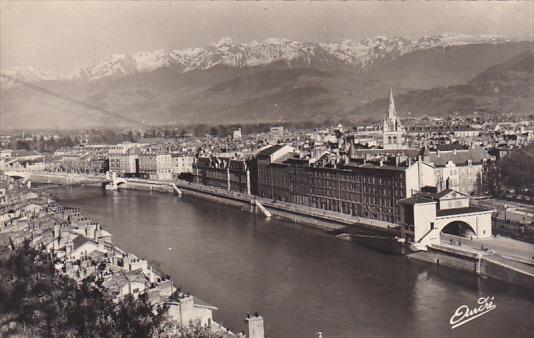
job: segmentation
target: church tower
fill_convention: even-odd
[[[404,143],[404,136],[405,132],[404,128],[401,123],[396,111],[392,90],[390,88],[389,95],[389,99],[387,112],[383,122],[383,149],[398,149],[405,148]]]

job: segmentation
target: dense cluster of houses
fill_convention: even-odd
[[[63,274],[75,280],[80,281],[91,276],[102,285],[115,301],[120,301],[129,294],[136,299],[141,297],[151,304],[167,304],[172,319],[185,326],[192,322],[211,328],[215,332],[219,332],[228,337],[241,337],[230,332],[213,320],[212,312],[217,308],[193,296],[176,290],[169,276],[158,271],[145,260],[123,250],[113,244],[112,235],[95,222],[81,214],[79,209],[65,207],[55,201],[46,193],[35,193],[25,182],[6,177],[0,177],[0,236],[8,236],[10,245],[16,246],[27,240],[35,247],[46,251],[54,256],[55,268]]]

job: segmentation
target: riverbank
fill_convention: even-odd
[[[266,319],[265,328],[270,337],[313,337],[317,331],[323,332],[325,337],[338,337],[342,338],[382,336],[387,337],[447,336],[450,332],[449,319],[454,309],[463,304],[471,304],[481,295],[492,295],[498,299],[498,310],[492,318],[472,322],[471,326],[486,337],[498,338],[505,334],[498,329],[504,323],[514,322],[515,336],[534,328],[527,314],[516,315],[517,308],[531,308],[534,300],[530,290],[503,283],[493,279],[476,278],[473,274],[408,259],[404,256],[382,254],[377,251],[345,241],[333,239],[328,233],[303,225],[274,218],[267,220],[262,215],[243,211],[239,208],[185,195],[182,199],[173,194],[135,190],[110,191],[94,188],[60,187],[50,191],[62,204],[79,209],[113,233],[115,242],[122,248],[156,263],[186,290],[221,307],[215,314],[216,320],[230,328],[245,328],[242,318],[243,313],[258,311]],[[407,325],[416,315],[422,324],[416,327]],[[390,318],[387,327],[380,325],[385,317]]]
[[[494,252],[483,252],[466,247],[462,247],[451,245],[442,244],[440,245],[431,245],[427,251],[419,251],[407,254],[407,258],[427,262],[439,266],[468,272],[484,278],[491,278],[515,285],[530,289],[534,289],[534,266],[520,261],[516,259],[512,259],[505,257],[501,254]]]
[[[259,199],[262,203],[274,216],[297,223],[305,224],[327,232],[339,238],[351,241],[382,252],[397,254],[406,254],[409,259],[415,259],[445,267],[468,272],[486,278],[492,278],[515,285],[527,288],[534,289],[534,267],[517,260],[492,253],[482,253],[477,250],[462,250],[452,246],[432,246],[426,251],[411,252],[397,236],[399,231],[390,225],[368,220],[368,223],[357,222],[346,217],[332,212],[313,210],[300,206],[281,202]],[[246,206],[253,203],[255,198],[248,195],[183,182],[176,185],[186,194],[220,203],[233,205],[254,211],[254,206]]]
[[[104,229],[99,223],[83,215],[78,208],[66,207],[51,198],[48,193],[29,188],[28,184],[20,180],[5,179],[7,188],[5,198],[0,205],[0,241],[3,250],[14,252],[23,247],[44,253],[46,257],[50,257],[56,272],[54,276],[65,276],[75,284],[89,281],[86,287],[98,287],[115,303],[141,301],[144,306],[150,307],[149,312],[165,308],[169,328],[174,325],[178,329],[188,330],[191,325],[209,332],[227,337],[243,337],[243,334],[235,334],[213,320],[212,313],[217,308],[175,287],[172,279],[166,274],[160,271],[158,267],[139,257],[122,249],[112,241],[112,234]]]
[[[411,252],[398,237],[398,229],[395,225],[366,219],[360,219],[333,212],[314,209],[278,201],[262,199],[249,195],[205,186],[179,180],[175,185],[187,196],[208,200],[218,203],[237,207],[248,212],[258,212],[255,202],[259,202],[275,217],[308,226],[328,233],[341,239],[348,240],[385,253],[402,254],[407,254],[409,258],[468,272],[485,277],[493,278],[516,285],[531,288],[534,277],[527,266],[525,271],[516,266],[517,261],[508,257],[499,257],[497,263],[486,254],[480,259],[482,268],[473,269],[472,258],[467,254],[433,248],[427,251]],[[170,186],[171,182],[154,182],[145,180],[135,179],[120,185],[120,189],[129,189],[168,192],[173,192],[174,188]]]
[[[328,233],[341,239],[352,241],[382,252],[394,254],[404,254],[404,248],[403,241],[398,239],[399,229],[392,224],[340,214],[335,212],[315,209],[295,204],[265,199],[250,195],[200,185],[188,182],[180,181],[175,184],[187,196],[204,199],[223,204],[235,206],[247,211],[261,213],[254,204],[259,201],[274,217],[284,220],[305,225]]]

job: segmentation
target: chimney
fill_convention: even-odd
[[[71,254],[73,250],[73,244],[71,243],[67,243],[65,247],[66,253],[67,256]]]
[[[60,227],[56,222],[54,225],[53,233],[53,237],[55,238],[59,236],[60,232]]]
[[[265,338],[263,317],[261,317],[257,312],[253,315],[248,315],[246,319],[245,320],[248,324],[248,333],[247,337],[250,338]]]
[[[179,300],[179,301],[180,323],[183,325],[194,319],[194,299],[192,296],[188,295],[184,295],[184,297]]]
[[[98,242],[98,240],[101,236],[101,231],[99,227],[97,225],[94,230],[94,241],[97,242]]]

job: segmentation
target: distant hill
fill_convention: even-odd
[[[401,56],[392,61],[378,61],[367,71],[361,75],[390,85],[413,89],[427,89],[464,84],[489,67],[503,62],[525,51],[530,50],[533,46],[532,42],[510,43],[497,44],[483,44],[441,47],[417,51]]]
[[[85,127],[106,125],[131,126],[131,122],[22,86],[15,78],[136,120],[151,124],[178,123],[218,123],[294,121],[344,118],[357,119],[382,116],[389,87],[393,87],[399,111],[423,114],[470,112],[474,110],[527,112],[532,109],[531,74],[526,69],[533,42],[514,42],[499,38],[443,35],[419,40],[375,38],[354,42],[311,44],[281,39],[245,44],[227,40],[202,49],[140,53],[131,56],[113,55],[90,67],[65,77],[33,70],[18,70],[2,80],[0,107],[0,124],[2,128]],[[508,64],[519,62],[513,67]]]
[[[397,106],[399,111],[405,113],[410,112],[417,115],[444,115],[456,113],[470,113],[476,111],[488,112],[492,113],[501,112],[534,113],[534,50],[528,50],[501,63],[490,67],[475,76],[469,81],[462,85],[435,88],[427,90],[419,90],[409,91],[396,97]],[[351,113],[355,116],[363,114],[381,114],[388,99],[384,97],[358,107]]]

